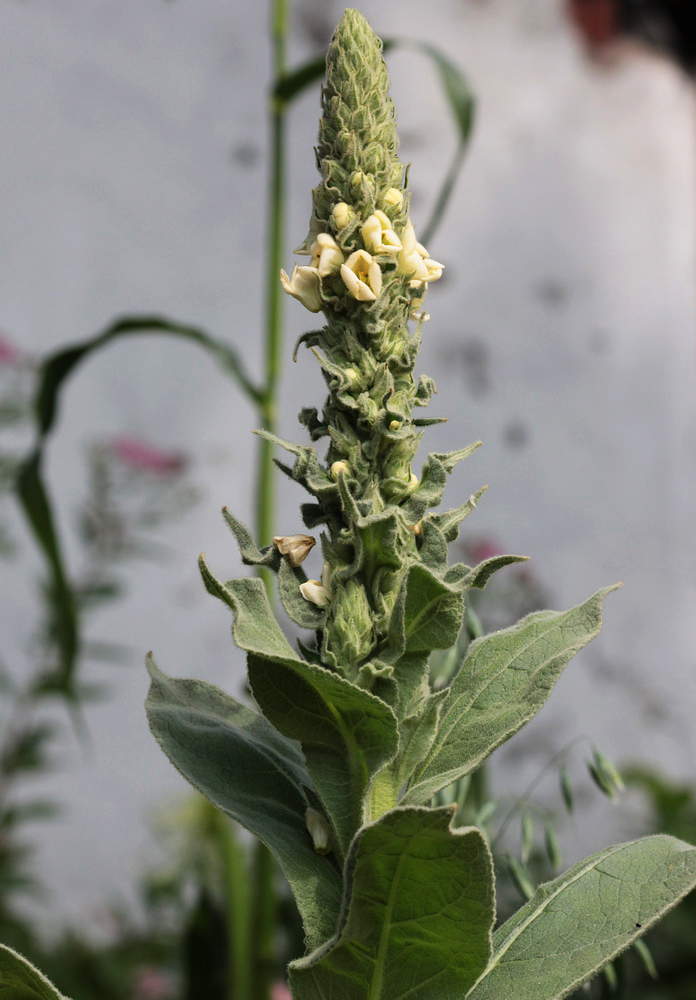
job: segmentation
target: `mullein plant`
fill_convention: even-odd
[[[445,687],[430,682],[430,654],[456,646],[469,589],[482,588],[497,569],[521,557],[496,555],[475,566],[448,562],[448,547],[484,492],[479,489],[457,508],[438,513],[449,472],[478,446],[427,456],[419,474],[413,466],[423,427],[438,421],[413,415],[429,403],[434,383],[412,374],[425,321],[424,296],[444,270],[418,241],[409,217],[406,170],[399,160],[395,119],[380,42],[358,11],[345,12],[329,49],[317,157],[322,180],[314,191],[309,234],[297,252],[310,258],[280,278],[286,291],[326,322],[300,339],[315,353],[329,390],[323,409],[305,408],[299,416],[312,441],[329,440],[323,461],[312,446],[272,439],[295,459],[280,468],[312,496],[301,508],[306,530],[321,530],[321,573],[309,580],[302,567],[317,539],[296,529],[261,549],[228,510],[223,511],[246,564],[276,573],[280,599],[289,618],[313,636],[292,646],[275,618],[260,578],[218,581],[201,557],[204,585],[233,610],[233,640],[247,655],[249,684],[257,707],[249,707],[203,681],[170,679],[148,658],[152,682],[146,706],[151,730],[174,765],[208,799],[262,840],[277,858],[295,895],[304,926],[306,954],[291,963],[289,977],[294,1000],[550,1000],[566,996],[632,943],[696,884],[696,849],[672,837],[657,836],[604,849],[538,889],[521,909],[495,931],[494,870],[487,839],[476,827],[454,828],[454,806],[431,807],[437,794],[471,772],[540,710],[566,663],[599,631],[606,588],[568,612],[537,611],[510,628],[474,640]],[[53,997],[44,978],[7,951],[0,953],[3,981],[29,984],[41,997]]]
[[[301,509],[306,530],[319,530],[322,568],[318,579],[308,579],[302,567],[317,539],[297,528],[261,549],[229,511],[223,511],[247,565],[274,571],[286,616],[313,636],[291,646],[276,620],[259,578],[218,581],[201,557],[205,587],[233,609],[233,639],[247,654],[249,683],[258,711],[203,682],[170,679],[149,660],[152,682],[147,707],[152,732],[179,771],[217,805],[268,845],[288,877],[304,923],[307,952],[289,967],[294,1000],[549,1000],[566,996],[632,943],[696,884],[696,849],[671,837],[657,836],[604,849],[540,888],[515,915],[495,931],[494,869],[485,836],[476,828],[452,828],[453,807],[431,807],[436,794],[476,769],[541,708],[565,665],[599,631],[606,588],[568,612],[536,611],[510,628],[474,640],[447,687],[432,685],[428,663],[433,652],[455,646],[462,625],[467,590],[483,587],[495,571],[521,557],[496,555],[475,566],[448,562],[448,547],[483,494],[479,489],[457,508],[438,513],[449,473],[479,445],[427,456],[419,474],[413,466],[424,426],[439,421],[414,415],[431,400],[433,380],[413,372],[425,322],[424,295],[444,270],[419,242],[409,215],[407,172],[399,160],[394,111],[380,42],[359,12],[347,10],[329,47],[317,155],[321,179],[313,194],[309,234],[296,252],[310,259],[280,276],[283,288],[326,323],[302,337],[321,367],[329,392],[322,409],[304,408],[299,416],[313,442],[329,439],[323,460],[313,447],[270,438],[294,459],[278,466],[311,495]]]

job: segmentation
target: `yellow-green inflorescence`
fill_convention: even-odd
[[[441,500],[447,473],[468,451],[429,456],[419,477],[412,465],[424,425],[439,421],[413,418],[415,408],[427,405],[435,388],[431,379],[412,375],[424,323],[423,300],[429,284],[441,276],[443,268],[417,240],[410,218],[405,168],[399,159],[394,109],[379,39],[359,12],[347,10],[329,48],[317,153],[321,181],[314,191],[309,234],[296,252],[310,260],[281,275],[283,288],[313,312],[322,312],[327,324],[300,338],[318,357],[329,391],[322,411],[308,407],[299,414],[313,441],[329,438],[328,452],[322,462],[313,448],[273,439],[297,457],[293,466],[278,465],[314,496],[301,510],[308,530],[322,526],[323,569],[321,579],[307,580],[297,561],[290,567],[286,556],[263,556],[266,564],[278,569],[280,593],[288,613],[298,624],[315,629],[317,643],[302,647],[305,657],[384,697],[394,700],[394,666],[403,660],[404,642],[392,620],[403,612],[405,574],[414,563],[422,563],[436,579],[461,590],[447,579],[447,548],[465,511],[455,512],[445,528],[425,512]]]

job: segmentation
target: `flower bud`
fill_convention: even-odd
[[[332,208],[332,216],[335,224],[338,230],[341,230],[347,227],[355,214],[353,209],[345,202],[339,202]]]
[[[403,204],[404,198],[403,192],[401,190],[392,187],[387,190],[383,196],[383,200],[385,204],[391,207],[396,207],[401,208]]]
[[[333,836],[331,828],[327,820],[324,815],[311,807],[308,807],[305,814],[306,825],[312,839],[314,850],[317,854],[324,855],[330,853],[332,849]]]
[[[274,536],[273,541],[280,553],[288,558],[288,561],[292,567],[297,567],[303,562],[316,543],[314,537],[302,534],[289,536]]]
[[[340,475],[343,474],[347,476],[350,471],[349,464],[340,460],[333,463],[330,470],[331,477],[334,481],[338,481]]]

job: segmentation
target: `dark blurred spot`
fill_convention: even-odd
[[[251,143],[240,143],[232,149],[231,157],[234,162],[245,168],[250,168],[256,165],[260,158],[260,149]]]
[[[563,283],[556,279],[550,278],[541,281],[536,285],[535,290],[537,297],[550,307],[558,308],[564,305],[568,298],[569,292],[567,288]]]
[[[481,396],[490,390],[490,356],[488,347],[483,341],[475,337],[471,337],[450,343],[443,352],[443,359],[448,369],[461,372],[468,390],[472,396]]]
[[[526,446],[529,440],[529,428],[522,422],[513,420],[504,428],[503,435],[503,444],[508,448],[512,450],[517,450]]]
[[[692,0],[566,0],[566,8],[571,19],[591,51],[604,48],[622,37],[634,38],[668,55],[692,75],[696,72],[696,3]]]
[[[696,3],[692,0],[617,0],[621,24],[625,32],[670,55],[688,72],[692,74],[696,72]]]

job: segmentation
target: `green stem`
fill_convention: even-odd
[[[277,395],[281,364],[282,330],[282,295],[279,277],[284,246],[285,212],[285,102],[272,96],[271,111],[271,156],[266,281],[265,366],[260,406],[260,416],[263,429],[275,434],[277,427]],[[259,444],[256,493],[256,535],[258,545],[269,545],[273,534],[275,499],[273,457],[273,445],[262,439]],[[286,70],[286,45],[288,25],[288,0],[271,0],[271,29],[273,80],[272,93]],[[271,579],[268,573],[263,573],[263,579],[270,597]]]

